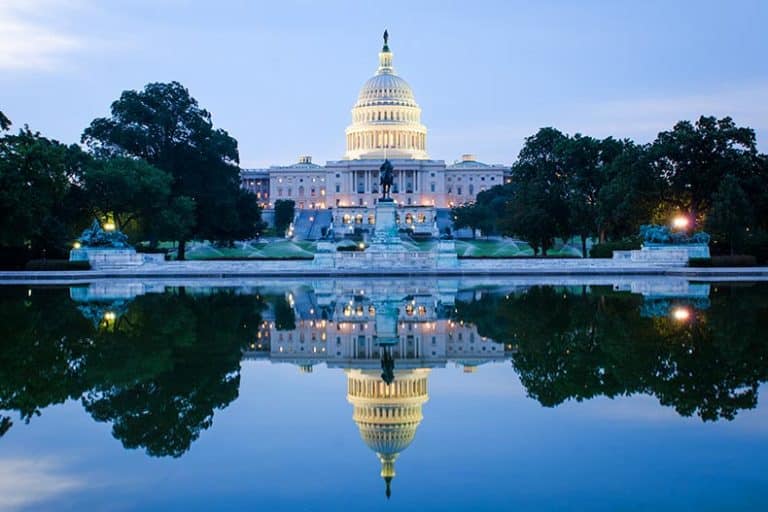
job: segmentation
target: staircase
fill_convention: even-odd
[[[323,237],[323,228],[329,228],[332,221],[332,213],[327,210],[301,210],[294,222],[294,238],[298,240],[317,240]]]
[[[324,227],[326,232],[332,221],[332,212],[325,210],[318,210],[314,217],[314,221],[307,236],[306,240],[317,240],[323,237]]]

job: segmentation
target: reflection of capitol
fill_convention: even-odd
[[[324,363],[333,368],[378,369],[383,354],[382,343],[387,343],[399,369],[441,367],[450,362],[460,365],[469,373],[482,363],[504,360],[505,347],[484,336],[479,335],[476,326],[451,319],[457,292],[455,283],[450,287],[388,285],[384,282],[347,284],[338,280],[332,288],[312,287],[296,287],[289,291],[281,290],[280,295],[290,310],[289,330],[279,308],[272,305],[262,314],[263,322],[247,356],[253,358],[268,357],[274,362],[287,362],[299,365],[308,372],[314,364]]]
[[[242,285],[236,292],[263,298],[268,309],[261,311],[262,321],[248,350],[243,354],[245,359],[268,359],[273,362],[295,364],[303,372],[311,372],[315,365],[324,363],[328,368],[343,368],[347,376],[347,399],[353,407],[353,418],[365,443],[379,458],[388,496],[397,458],[410,444],[422,419],[422,406],[428,399],[427,379],[431,369],[454,363],[470,373],[482,364],[506,361],[515,349],[514,345],[503,345],[480,335],[474,325],[453,319],[456,301],[467,303],[481,300],[486,293],[498,296],[524,293],[532,284],[524,280],[511,280],[501,283],[492,278],[485,282],[414,278],[407,281],[345,278],[291,284],[284,279],[270,283],[262,280],[252,286]],[[710,284],[671,279],[606,278],[592,281],[594,285],[611,286],[614,291],[643,295],[640,316],[668,317],[675,305],[707,309]],[[87,286],[71,288],[70,294],[87,317],[97,321],[113,321],[134,297],[148,293],[163,293],[166,288],[161,284],[118,282],[94,282]],[[196,293],[214,293],[216,287],[196,288]],[[583,293],[585,288],[578,286],[578,293]]]
[[[390,483],[395,474],[394,464],[398,456],[411,442],[422,419],[422,405],[428,400],[427,385],[428,369],[416,369],[394,372],[395,380],[390,384],[386,384],[377,372],[369,370],[347,369],[348,389],[347,399],[354,407],[353,418],[359,428],[361,437],[368,447],[376,453],[381,463],[381,477],[385,480],[387,498],[390,494]]]
[[[394,286],[378,281],[374,286],[350,283],[338,284],[331,289],[297,287],[278,296],[288,308],[272,306],[263,315],[263,323],[246,357],[296,364],[303,372],[309,372],[315,364],[324,363],[331,368],[343,368],[347,376],[347,400],[353,405],[353,418],[365,443],[379,458],[388,497],[395,472],[395,462],[401,452],[409,446],[422,419],[422,406],[428,399],[427,379],[431,368],[442,367],[451,362],[462,366],[467,373],[484,363],[505,361],[506,357],[504,346],[478,334],[475,326],[451,320],[456,292],[455,286],[420,286],[416,284]],[[289,321],[281,317],[287,309],[290,313]],[[293,323],[290,330],[278,328]]]

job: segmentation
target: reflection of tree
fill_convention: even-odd
[[[26,420],[48,405],[82,397],[83,404],[96,420],[113,422],[113,435],[130,448],[142,447],[155,456],[181,456],[202,431],[210,426],[215,409],[225,407],[238,396],[241,349],[255,337],[263,304],[257,297],[222,293],[205,296],[194,296],[182,294],[146,295],[131,302],[124,313],[113,321],[94,324],[83,316],[62,290],[36,291],[27,299],[18,292],[0,297],[0,410],[16,410]],[[10,428],[10,421],[0,418],[0,427]]]
[[[93,327],[91,323],[83,317],[66,295],[66,290],[39,289],[29,296],[26,288],[15,288],[0,287],[0,410],[15,410],[25,422],[49,405],[61,403],[68,399],[79,397],[83,389],[83,358],[90,345],[89,335]],[[7,431],[11,424],[9,419],[3,422],[3,431]]]
[[[278,296],[272,297],[272,302],[274,307],[275,325],[278,330],[296,330],[295,313],[293,308],[285,296]]]
[[[740,409],[753,408],[757,402],[758,383],[768,380],[768,342],[762,334],[768,326],[768,297],[758,288],[722,288],[714,293],[710,309],[698,312],[691,322],[678,322],[669,317],[647,318],[640,315],[642,298],[623,294],[577,293],[549,288],[534,287],[524,293],[507,297],[486,294],[478,301],[456,304],[460,319],[476,323],[480,334],[518,347],[513,363],[530,395],[546,406],[554,406],[568,399],[582,400],[601,395],[612,397],[635,393],[653,394],[662,404],[674,406],[679,414],[687,416],[696,414],[705,420],[732,419]]]
[[[145,447],[150,455],[179,457],[203,431],[211,426],[214,410],[225,407],[238,396],[241,349],[254,338],[260,319],[258,301],[254,297],[220,293],[202,297],[158,295],[143,296],[134,301],[127,314],[120,318],[113,330],[105,330],[100,336],[101,349],[87,360],[87,375],[93,386],[83,400],[86,409],[99,421],[113,422],[113,433],[128,448]]]

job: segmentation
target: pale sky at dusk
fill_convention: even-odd
[[[388,27],[396,71],[413,86],[428,133],[427,149],[432,158],[453,161],[466,152],[475,153],[481,161],[512,164],[525,138],[544,125],[600,137],[611,135],[647,142],[680,119],[695,119],[699,114],[731,115],[738,124],[755,127],[761,152],[768,151],[768,41],[768,2],[763,0],[468,2],[435,1],[319,2],[285,0],[281,2],[152,0],[0,0],[0,109],[19,127],[25,124],[63,142],[76,142],[91,119],[108,114],[109,106],[125,89],[140,89],[146,82],[179,80],[212,113],[214,124],[229,131],[239,142],[242,167],[292,164],[300,154],[311,154],[318,163],[343,157],[344,131],[361,85],[375,72],[382,31]]]

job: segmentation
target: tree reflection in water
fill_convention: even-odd
[[[517,348],[511,359],[529,395],[545,406],[555,406],[569,399],[582,400],[602,395],[610,397],[640,393],[652,395],[684,416],[698,415],[704,420],[733,419],[739,410],[756,407],[758,386],[768,378],[768,340],[764,335],[768,326],[768,295],[758,286],[721,286],[714,289],[708,308],[680,317],[671,313],[660,317],[647,317],[640,314],[643,303],[642,296],[614,292],[609,289],[561,289],[537,286],[513,295],[484,294],[480,299],[457,304],[457,318],[476,323],[480,334]]]
[[[128,448],[142,448],[151,456],[181,456],[212,422],[215,410],[225,408],[238,397],[242,353],[256,339],[264,308],[269,303],[279,329],[296,329],[293,299],[281,293],[266,296],[228,291],[211,292],[177,289],[161,294],[146,294],[118,305],[107,303],[78,304],[67,296],[67,289],[0,288],[0,412],[0,437],[13,426],[11,411],[26,423],[50,405],[78,399],[94,420],[112,423],[112,434]],[[670,298],[669,305],[649,304],[639,295],[615,292],[608,288],[571,288],[533,287],[507,295],[492,289],[473,294],[470,301],[456,301],[454,319],[477,326],[479,334],[512,348],[512,365],[530,396],[549,408],[570,399],[583,400],[602,395],[610,397],[640,393],[652,395],[684,416],[697,415],[704,420],[733,419],[740,410],[756,407],[758,386],[768,378],[768,297],[761,286],[714,286],[708,302],[692,303]],[[686,311],[663,313],[677,304]],[[389,361],[381,370],[388,376]]]
[[[45,407],[69,399],[80,399],[88,412],[98,421],[112,422],[114,436],[128,448],[144,448],[149,455],[178,457],[186,451],[201,432],[211,426],[214,410],[224,408],[238,396],[241,352],[256,333],[263,304],[256,296],[223,292],[206,295],[191,295],[182,292],[141,296],[130,302],[125,313],[113,318],[107,311],[104,321],[95,324],[87,320],[73,303],[59,290],[39,290],[22,300],[5,290],[0,301],[0,409],[16,410],[25,422]]]

